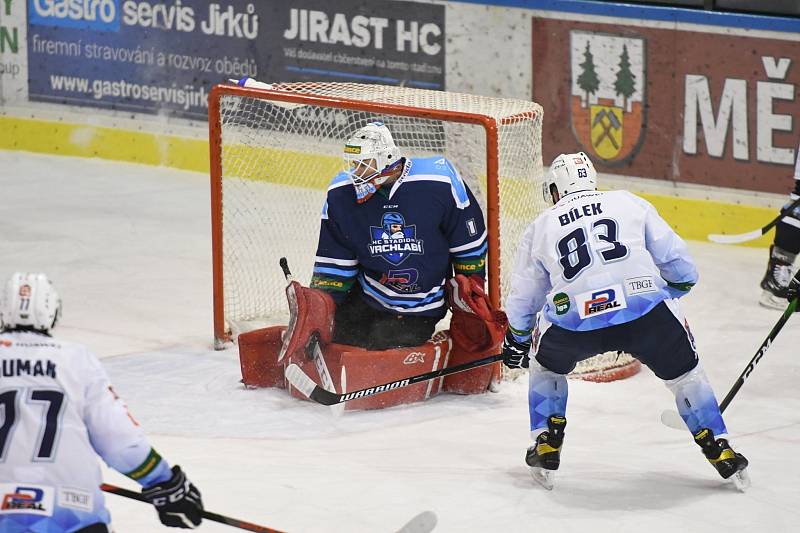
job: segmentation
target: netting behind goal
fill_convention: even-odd
[[[344,168],[342,153],[345,140],[356,130],[375,120],[386,122],[403,154],[412,157],[445,156],[454,164],[481,203],[487,220],[489,247],[487,279],[490,298],[498,306],[507,292],[517,244],[523,230],[545,206],[541,194],[542,169],[541,150],[542,108],[535,102],[401,87],[347,83],[275,83],[268,89],[216,86],[209,99],[213,236],[215,340],[220,343],[243,331],[267,324],[285,323],[288,317],[284,276],[278,265],[279,257],[286,257],[294,277],[306,285],[310,281],[319,231],[320,214],[331,178]]]

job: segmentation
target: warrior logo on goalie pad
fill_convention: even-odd
[[[370,253],[373,257],[380,256],[393,265],[398,265],[412,254],[424,255],[423,241],[416,239],[416,225],[407,225],[402,215],[395,212],[389,212],[383,214],[381,227],[370,226],[372,240],[368,245]]]

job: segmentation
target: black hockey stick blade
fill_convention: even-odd
[[[719,405],[721,414],[725,411],[733,399],[770,347],[772,343],[791,316],[796,312],[798,305],[798,298],[796,297],[790,302],[780,318],[775,324],[746,367],[737,379],[723,400]],[[686,427],[680,415],[674,410],[665,410],[661,415],[661,420],[664,425],[675,429],[684,430]],[[790,282],[790,286],[795,287],[800,286],[800,271],[799,269]]]
[[[725,244],[732,244],[744,242],[755,239],[765,234],[774,226],[786,215],[791,211],[800,205],[800,197],[785,208],[781,210],[778,216],[762,228],[741,234],[728,235],[718,234],[709,234],[708,239],[713,242]]]
[[[200,515],[205,519],[225,524],[229,526],[258,533],[284,533],[282,531],[233,518],[203,510]],[[103,483],[100,487],[103,491],[121,496],[143,502],[149,503],[140,493],[113,485]]]
[[[367,397],[444,376],[461,372],[502,360],[502,354],[497,354],[452,367],[429,372],[355,391],[341,394],[329,391],[315,383],[300,367],[293,363],[286,368],[285,377],[296,389],[315,402],[329,406],[344,402]]]

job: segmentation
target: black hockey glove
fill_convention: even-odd
[[[503,345],[503,364],[507,367],[513,369],[529,367],[529,352],[531,347],[531,343],[522,343],[515,340],[510,329],[506,334]]]
[[[142,491],[142,496],[156,508],[161,522],[166,526],[193,529],[200,525],[202,518],[203,505],[199,491],[187,478],[179,466],[175,465],[172,469],[172,476],[169,480],[153,486]]]

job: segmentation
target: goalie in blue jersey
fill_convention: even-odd
[[[329,390],[359,387],[475,360],[500,350],[507,323],[504,312],[494,309],[484,291],[488,234],[480,205],[451,162],[441,155],[427,158],[406,157],[396,145],[388,128],[382,122],[372,122],[356,131],[344,144],[345,169],[332,178],[322,211],[320,233],[310,288],[292,280],[286,290],[292,316],[287,327],[276,326],[238,336],[244,385],[286,387],[282,368],[294,362],[318,377]],[[376,408],[423,400],[442,391],[470,394],[485,392],[499,376],[499,364],[455,374],[430,387],[411,387],[351,404],[351,408]],[[449,332],[435,332],[436,325],[451,309]]]
[[[487,236],[482,210],[471,191],[451,162],[444,157],[414,158],[404,157],[385,124],[374,121],[360,129],[346,141],[344,152],[348,168],[333,178],[322,213],[321,228],[311,287],[322,290],[331,295],[336,305],[333,342],[354,345],[373,350],[422,344],[430,338],[438,321],[444,317],[448,308],[446,285],[453,274],[463,274],[482,287],[485,271]]]

